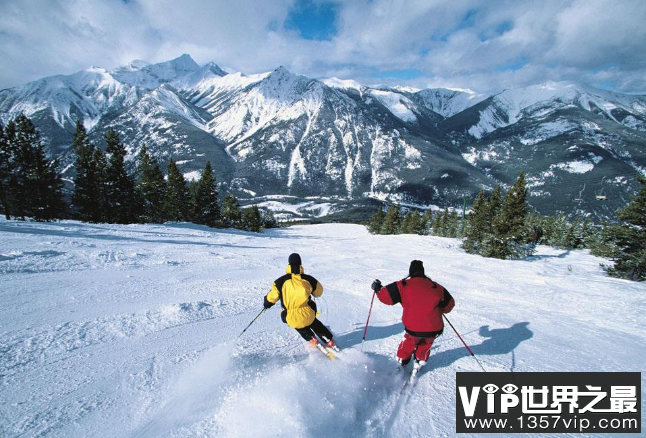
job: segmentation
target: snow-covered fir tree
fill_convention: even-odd
[[[168,165],[168,177],[165,200],[165,215],[168,221],[186,221],[189,217],[189,202],[188,189],[185,177],[180,172],[175,161],[171,159]]]
[[[377,210],[371,219],[368,228],[370,233],[375,234],[380,234],[384,219],[384,215],[383,210],[380,205]]]
[[[137,188],[141,198],[141,219],[145,222],[159,223],[164,222],[165,218],[164,206],[166,187],[164,176],[159,165],[150,155],[145,144],[142,147],[138,156],[138,169],[139,179]]]
[[[262,220],[259,208],[255,204],[249,208],[244,209],[242,212],[242,226],[245,230],[255,232],[260,232],[262,229]]]
[[[103,183],[105,167],[105,161],[101,158],[102,152],[95,147],[90,141],[85,128],[79,120],[76,126],[76,131],[73,139],[72,148],[76,155],[75,167],[76,173],[74,181],[74,191],[72,199],[74,205],[78,211],[79,217],[83,220],[94,222],[100,222],[105,218],[106,206],[105,187]]]
[[[222,223],[224,227],[236,227],[236,228],[241,226],[242,216],[240,206],[236,197],[230,194],[227,194],[224,199],[221,211]]]
[[[141,204],[135,189],[135,184],[134,177],[126,170],[125,159],[127,152],[125,147],[121,142],[119,136],[116,131],[111,128],[105,136],[106,144],[107,167],[106,178],[106,190],[108,209],[108,216],[111,222],[113,222],[125,224],[135,222],[138,216],[138,209]]]
[[[0,198],[6,218],[13,216],[21,218],[32,217],[38,220],[49,220],[64,216],[64,204],[62,198],[62,181],[58,168],[58,160],[49,160],[40,134],[30,119],[22,114],[7,123],[7,127],[0,132]]]
[[[610,275],[636,281],[646,281],[646,178],[640,175],[638,180],[642,188],[626,207],[618,212],[618,218],[620,222],[618,225],[609,227],[608,238],[617,249],[613,256],[614,265],[606,270]]]
[[[218,202],[218,192],[216,182],[210,162],[207,162],[201,176],[195,187],[195,194],[193,218],[195,223],[202,224],[212,227],[217,226],[220,222],[220,210]]]
[[[397,234],[400,228],[400,214],[401,208],[399,204],[395,205],[392,205],[389,207],[384,219],[381,230],[381,234]]]

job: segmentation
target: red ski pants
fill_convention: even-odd
[[[416,359],[420,361],[427,361],[429,357],[432,344],[435,338],[421,338],[412,336],[406,333],[403,340],[400,344],[396,356],[406,362],[411,359],[412,355],[415,354]]]

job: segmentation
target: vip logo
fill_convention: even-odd
[[[518,406],[520,402],[520,398],[515,394],[519,389],[516,385],[509,383],[500,388],[496,385],[492,383],[488,383],[482,387],[476,386],[471,389],[471,394],[468,394],[468,387],[459,387],[460,396],[466,417],[473,417],[478,401],[481,389],[486,395],[487,413],[491,414],[500,413],[507,414],[511,408]],[[500,409],[497,412],[496,408],[498,405]]]
[[[541,431],[566,432],[640,432],[641,373],[485,373],[468,372],[458,374],[456,380],[456,432],[505,432],[516,433]]]

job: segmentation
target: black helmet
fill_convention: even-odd
[[[418,260],[413,260],[410,265],[409,270],[409,276],[412,277],[416,275],[419,276],[419,275],[424,276],[425,274],[424,267],[422,261]]]
[[[295,274],[296,274],[300,273],[300,269],[301,265],[302,264],[300,255],[297,253],[293,253],[289,256],[288,260],[288,264],[291,266],[291,272]]]

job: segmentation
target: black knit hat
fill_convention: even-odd
[[[289,256],[288,261],[288,263],[291,267],[291,272],[296,274],[300,273],[300,268],[301,264],[302,264],[300,255],[297,253],[293,253]]]
[[[410,265],[409,270],[409,276],[413,277],[416,273],[417,274],[425,275],[424,267],[422,261],[418,260],[413,260]]]

